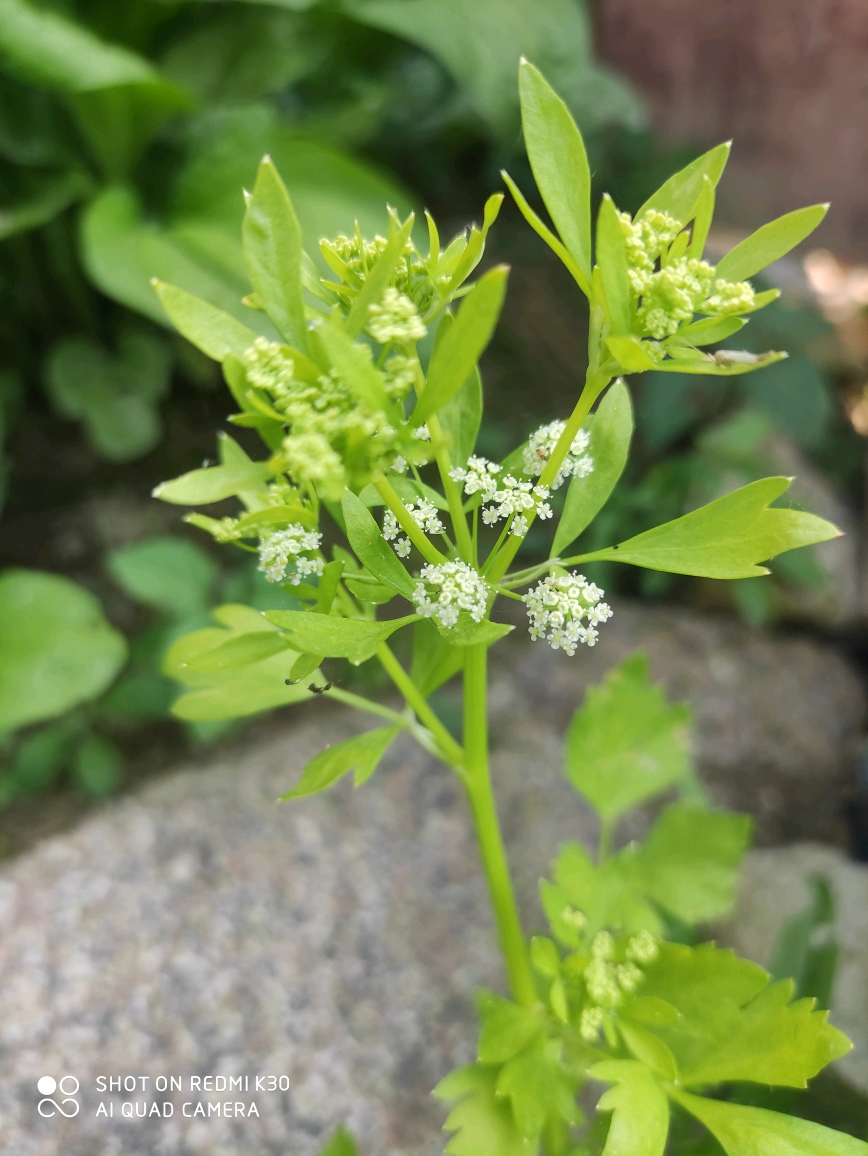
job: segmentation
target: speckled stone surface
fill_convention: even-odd
[[[135,795],[111,803],[76,829],[47,840],[0,871],[0,1150],[14,1156],[312,1156],[333,1125],[344,1120],[358,1135],[366,1156],[431,1156],[441,1150],[442,1109],[428,1094],[438,1078],[473,1055],[473,992],[481,985],[502,986],[492,926],[463,797],[450,775],[406,739],[397,743],[372,781],[357,791],[347,782],[314,799],[277,807],[275,797],[295,781],[308,757],[361,724],[359,717],[314,703],[263,743],[215,752],[211,765],[174,772]],[[562,730],[585,685],[639,644],[649,652],[654,672],[675,695],[695,702],[698,759],[713,794],[757,811],[766,840],[834,832],[834,806],[811,801],[844,791],[862,721],[862,687],[835,653],[806,641],[776,640],[721,622],[622,606],[596,648],[571,661],[539,645],[515,644],[495,667],[491,697],[493,759],[499,804],[525,918],[539,927],[535,885],[561,840],[595,840],[594,820],[560,776]],[[75,1118],[40,1118],[37,1079],[70,1075],[81,1081]],[[184,1116],[184,1105],[227,1102],[257,1105],[258,1117]],[[249,1077],[249,1091],[228,1095],[189,1088],[193,1077]],[[175,1105],[172,1117],[123,1118],[122,1103],[148,1111],[154,1100]],[[98,1077],[137,1077],[136,1092],[99,1092]],[[286,1077],[284,1090],[255,1089],[256,1076]],[[180,1077],[182,1091],[157,1092],[157,1077]],[[639,834],[646,820],[639,814],[621,835]]]

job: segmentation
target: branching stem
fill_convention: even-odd
[[[464,752],[451,736],[429,705],[386,643],[382,643],[377,650],[377,656],[410,707],[435,739],[445,762],[454,768],[462,779],[466,777],[464,767]]]

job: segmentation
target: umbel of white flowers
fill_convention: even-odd
[[[604,591],[576,572],[548,575],[523,596],[530,623],[530,634],[533,639],[545,638],[553,649],[562,649],[570,656],[574,655],[578,644],[594,645],[598,636],[597,625],[608,620],[613,613],[609,605],[601,601]]]

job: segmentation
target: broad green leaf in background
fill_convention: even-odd
[[[96,797],[108,797],[117,791],[123,779],[123,754],[112,742],[92,732],[78,744],[73,757],[73,772],[76,783],[89,794]]]
[[[248,199],[242,225],[243,251],[251,282],[264,310],[287,342],[304,352],[307,345],[307,330],[302,289],[301,271],[303,242],[300,226],[287,190],[271,158],[266,155],[260,163],[252,193]]]
[[[181,538],[155,537],[113,551],[108,555],[107,568],[112,576],[132,597],[176,619],[192,618],[206,609],[210,592],[218,572],[218,566],[203,549]]]
[[[705,177],[709,180],[713,188],[717,186],[730,155],[731,143],[727,142],[713,148],[693,161],[671,177],[644,203],[635,215],[637,220],[649,209],[667,213],[684,226],[690,222],[700,205],[704,206],[707,195],[705,191]]]
[[[360,499],[350,491],[346,491],[341,502],[345,521],[347,537],[356,555],[371,574],[409,599],[415,590],[416,583],[383,538],[380,528]]]
[[[669,1110],[666,1096],[644,1063],[628,1060],[613,1060],[596,1064],[588,1071],[592,1078],[616,1085],[602,1096],[597,1106],[599,1111],[614,1111],[602,1156],[662,1156],[668,1135]]]
[[[820,1008],[830,1008],[839,951],[834,933],[836,916],[834,895],[826,878],[818,875],[809,880],[810,901],[804,910],[786,920],[777,935],[773,953],[768,966],[773,976],[780,979],[792,977],[796,983],[796,993],[801,996],[813,996]]]
[[[609,194],[604,194],[597,221],[596,248],[596,262],[599,267],[604,296],[604,307],[608,316],[612,335],[616,337],[630,334],[633,292],[628,274],[625,240],[616,208]]]
[[[12,569],[0,574],[0,733],[65,712],[80,703],[94,699],[108,687],[124,663],[127,651],[124,637],[107,624],[97,599],[88,591],[65,578],[36,571]]]
[[[0,211],[0,240],[40,226],[52,220],[71,205],[89,195],[93,189],[93,182],[85,173],[76,169],[51,177],[43,181],[25,198],[4,206]]]
[[[792,549],[832,539],[841,535],[834,525],[815,515],[792,509],[769,508],[769,503],[783,494],[790,484],[790,479],[772,477],[750,483],[680,518],[657,527],[618,545],[584,556],[583,560],[608,560],[632,564],[653,570],[722,579],[753,577],[770,573],[760,563]]]
[[[470,375],[458,391],[446,405],[441,408],[438,415],[442,431],[446,439],[451,461],[454,466],[464,468],[469,457],[473,454],[482,420],[483,406],[483,397],[481,377],[477,367]]]
[[[240,359],[255,341],[258,335],[233,317],[202,299],[175,286],[154,278],[153,289],[171,321],[181,334],[208,356],[221,362],[230,355]]]
[[[688,773],[690,764],[687,730],[691,714],[686,706],[668,704],[662,690],[650,680],[647,657],[637,652],[610,672],[602,685],[589,687],[583,704],[572,717],[566,740],[566,775],[573,785],[588,800],[606,821],[611,821],[640,802],[665,790]]]
[[[217,647],[189,659],[187,665],[190,671],[209,673],[215,673],[238,670],[291,649],[284,635],[277,632],[257,632],[235,637]]]
[[[590,171],[583,139],[566,105],[549,85],[537,68],[524,59],[519,67],[519,86],[524,137],[528,156],[538,189],[562,240],[580,271],[583,291],[589,293],[591,262],[591,232]]]
[[[868,1144],[852,1136],[810,1121],[759,1108],[699,1097],[685,1092],[677,1091],[672,1094],[678,1102],[703,1123],[719,1142],[728,1156],[868,1156]]]
[[[388,727],[376,728],[327,748],[314,757],[306,766],[301,779],[294,788],[280,796],[281,801],[294,799],[318,793],[328,788],[349,771],[355,767],[355,786],[361,785],[372,775],[388,747],[402,728],[399,724]]]
[[[717,266],[717,276],[732,281],[740,281],[750,278],[786,254],[814,231],[824,218],[829,208],[829,204],[818,204],[791,212],[763,226],[737,245],[721,259]]]
[[[592,418],[585,424],[590,436],[588,454],[594,462],[594,470],[585,478],[574,476],[570,482],[564,506],[551,549],[550,557],[557,557],[587,528],[608,500],[625,467],[633,430],[633,415],[629,391],[623,380],[617,380],[606,393]]]
[[[213,503],[244,492],[264,489],[266,481],[276,472],[265,462],[250,462],[242,465],[225,465],[196,469],[169,481],[162,483],[154,489],[153,496],[169,503],[181,505],[196,505]]]
[[[401,618],[378,622],[307,613],[303,611],[284,610],[266,612],[265,616],[269,622],[291,632],[290,643],[301,652],[329,657],[345,657],[357,665],[374,655],[379,645],[384,642],[398,629],[418,619],[418,615],[411,615]]]
[[[505,266],[498,266],[484,274],[463,301],[455,319],[445,336],[436,346],[429,366],[426,387],[416,406],[411,419],[414,425],[421,425],[455,396],[475,369],[478,361],[491,338],[498,320],[505,296],[508,271]]]
[[[441,1099],[459,1101],[451,1111],[444,1125],[444,1130],[455,1132],[444,1148],[446,1156],[528,1156],[535,1151],[517,1129],[509,1102],[496,1094],[497,1067],[480,1064],[472,1064],[451,1073],[436,1086],[432,1094]]]
[[[350,1133],[341,1125],[333,1134],[321,1150],[319,1156],[358,1156],[357,1146]]]

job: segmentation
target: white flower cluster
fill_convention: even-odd
[[[520,538],[525,537],[529,524],[526,514],[530,511],[544,520],[553,516],[553,512],[548,503],[549,488],[521,481],[510,475],[498,476],[502,467],[481,457],[470,457],[466,468],[455,468],[450,471],[451,480],[463,484],[464,495],[471,496],[478,493],[483,494],[483,502],[493,503],[482,510],[482,520],[487,525],[492,525],[503,519],[513,518],[509,533]]]
[[[524,450],[523,459],[523,472],[531,476],[540,476],[566,427],[566,421],[557,420],[541,427],[532,434]],[[569,476],[576,476],[582,478],[587,476],[593,471],[594,465],[593,459],[585,454],[590,440],[589,434],[584,430],[579,430],[551,486],[553,490],[558,489]]]
[[[481,622],[486,613],[488,589],[486,583],[472,567],[461,561],[449,561],[439,565],[426,565],[421,571],[413,598],[418,613],[423,617],[434,617],[446,628],[454,626],[458,621],[460,610],[466,610],[475,622]]]
[[[404,503],[404,507],[420,529],[429,534],[441,534],[445,532],[445,527],[440,518],[437,509],[429,500],[423,498],[417,503]],[[403,558],[408,556],[411,550],[411,543],[407,537],[402,536],[402,530],[394,514],[388,510],[384,514],[382,535],[385,540],[391,543],[397,555]]]
[[[563,649],[567,655],[574,656],[578,643],[594,646],[598,636],[597,625],[609,619],[613,612],[602,599],[604,592],[579,573],[559,575],[549,575],[523,596],[530,624],[529,631],[533,640],[544,638],[554,650]]]
[[[583,1038],[592,1043],[596,1041],[603,1023],[605,1011],[609,1011],[621,1005],[625,994],[634,993],[645,977],[638,962],[645,964],[652,963],[659,953],[658,941],[646,930],[628,940],[625,962],[615,963],[616,953],[614,939],[608,931],[601,931],[595,936],[591,946],[591,959],[584,971],[584,979],[588,995],[596,1006],[587,1008],[582,1012],[579,1029]]]
[[[468,460],[466,468],[454,468],[450,470],[450,476],[454,482],[463,484],[464,495],[471,496],[481,491],[488,498],[493,495],[497,488],[497,481],[495,475],[501,471],[501,466],[482,457],[471,456]]]
[[[366,331],[382,345],[394,341],[402,343],[416,341],[427,335],[427,328],[420,317],[412,300],[399,292],[396,288],[390,286],[385,290],[381,303],[368,305],[369,318]]]
[[[288,577],[292,585],[298,585],[304,577],[322,574],[324,563],[322,557],[310,557],[311,552],[319,550],[322,536],[319,532],[307,530],[301,523],[294,523],[284,529],[261,534],[259,550],[260,560],[259,569],[264,572],[267,580],[274,583],[281,582],[286,576],[287,567],[292,563],[292,569]]]

